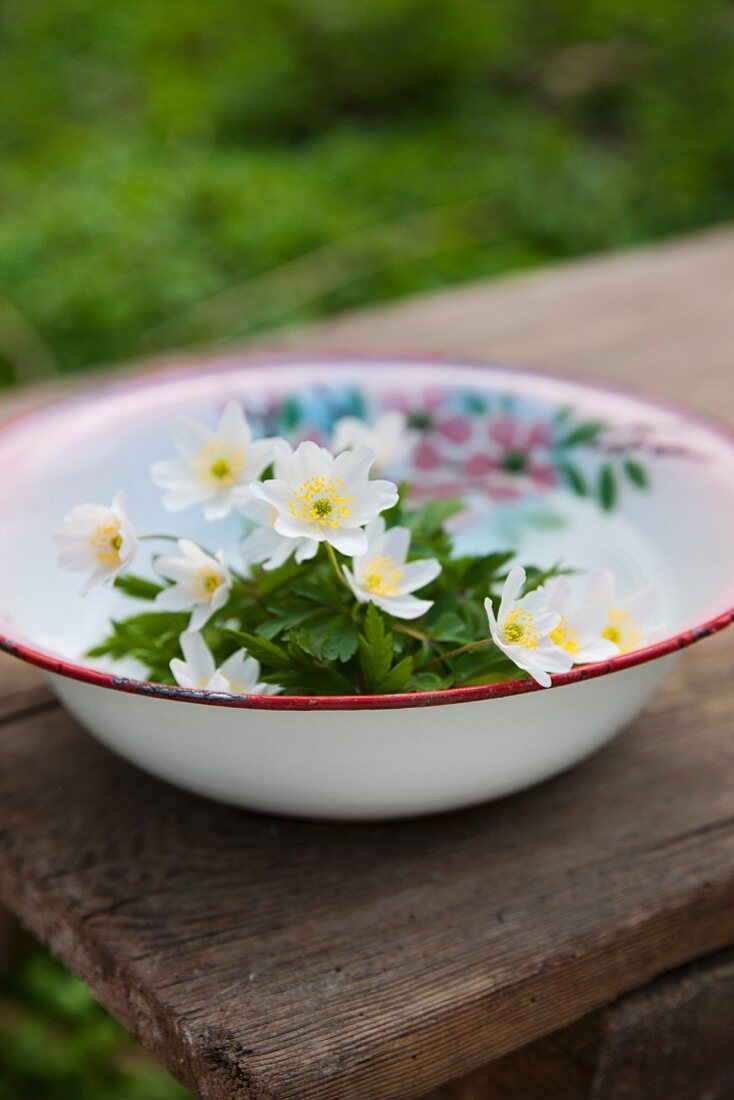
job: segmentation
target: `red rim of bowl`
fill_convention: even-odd
[[[96,686],[147,697],[207,705],[260,710],[365,710],[400,709],[473,702],[546,690],[529,678],[474,686],[396,694],[340,696],[232,696],[127,678],[55,657],[0,632],[0,650],[51,673]],[[734,444],[734,430],[727,423],[664,398],[658,398],[619,386],[582,379],[555,371],[544,371],[490,362],[458,360],[432,351],[424,354],[384,351],[329,350],[322,352],[252,355],[240,352],[192,358],[178,364],[167,363],[66,399],[76,405],[95,402],[122,388],[140,388],[165,376],[186,377],[206,367],[217,371],[285,365],[349,362],[388,362],[396,360],[415,365],[508,370],[524,376],[555,380],[591,391],[623,395],[643,405],[675,413]],[[552,689],[628,669],[671,654],[726,628],[734,621],[734,606],[715,616],[649,646],[604,661],[586,665],[552,676]],[[18,413],[0,423],[0,437],[20,423],[67,403],[63,401],[46,403]]]

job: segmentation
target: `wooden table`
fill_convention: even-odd
[[[213,1098],[408,1098],[431,1092],[437,1098],[642,1100],[734,1097],[734,958],[725,949],[734,943],[734,631],[694,647],[647,713],[620,738],[573,772],[516,797],[470,811],[404,824],[335,826],[277,820],[224,808],[171,789],[118,760],[86,736],[55,704],[31,668],[0,661],[0,898],[197,1096]],[[667,394],[734,418],[734,232],[727,230],[644,251],[587,261],[364,312],[279,341],[305,345],[431,349],[557,368]]]

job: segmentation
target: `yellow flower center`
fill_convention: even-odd
[[[205,446],[192,462],[192,467],[198,479],[215,488],[229,488],[236,485],[245,464],[245,454],[243,448],[238,448],[213,440]]]
[[[517,645],[527,649],[536,649],[541,636],[539,631],[535,628],[535,619],[526,609],[516,608],[510,611],[503,622],[501,629],[506,644]]]
[[[643,638],[637,627],[636,620],[627,612],[613,609],[608,610],[607,624],[603,632],[603,637],[612,642],[619,647],[621,653],[627,653],[643,645]]]
[[[211,474],[216,478],[220,480],[231,476],[231,470],[230,463],[225,459],[221,458],[214,462],[211,467]]]
[[[376,595],[383,596],[394,596],[400,594],[399,584],[403,577],[403,573],[392,558],[384,556],[377,556],[368,563],[363,575],[363,582],[368,590]]]
[[[122,562],[120,551],[123,544],[123,540],[120,530],[119,521],[111,520],[105,523],[98,525],[90,541],[92,547],[99,564],[111,568],[117,568]]]
[[[199,599],[209,599],[223,582],[224,578],[221,574],[212,572],[210,568],[206,566],[195,573],[195,588]]]
[[[569,626],[566,617],[562,616],[558,626],[550,632],[549,637],[554,644],[564,649],[572,655],[578,655],[580,652],[580,646],[577,631]]]
[[[312,477],[305,481],[294,492],[289,507],[290,515],[307,523],[324,527],[337,528],[353,511],[353,498],[345,489],[342,480],[337,478]]]

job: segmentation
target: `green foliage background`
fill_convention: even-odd
[[[268,326],[564,257],[681,232],[734,215],[734,14],[727,0],[272,0],[5,0],[0,5],[0,383],[49,371],[73,371],[183,343],[251,338]],[[25,950],[0,988],[0,1099],[167,1100],[184,1095],[144,1059],[78,984],[38,952]]]
[[[734,13],[724,0],[399,0],[49,0],[4,0],[0,8],[0,349],[6,377],[44,369],[73,370],[195,340],[225,340],[250,336],[270,325],[562,257],[684,231],[734,214]]]

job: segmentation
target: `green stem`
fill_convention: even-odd
[[[462,646],[442,654],[432,659],[421,666],[416,671],[424,669],[446,660],[481,647],[493,644],[492,638],[486,638]]]
[[[328,541],[324,541],[324,546],[328,557],[339,582],[351,592],[351,589],[342,572],[336,557],[334,549]]]
[[[159,540],[170,541],[178,543],[180,537],[163,534],[149,534],[137,537],[139,541],[154,541]]]
[[[404,634],[427,644],[434,644],[434,640],[427,634],[418,630],[396,623],[391,623],[391,630]]]
[[[252,588],[243,583],[241,579],[233,581],[231,587],[232,591],[241,592],[250,597],[257,599],[256,594]]]

